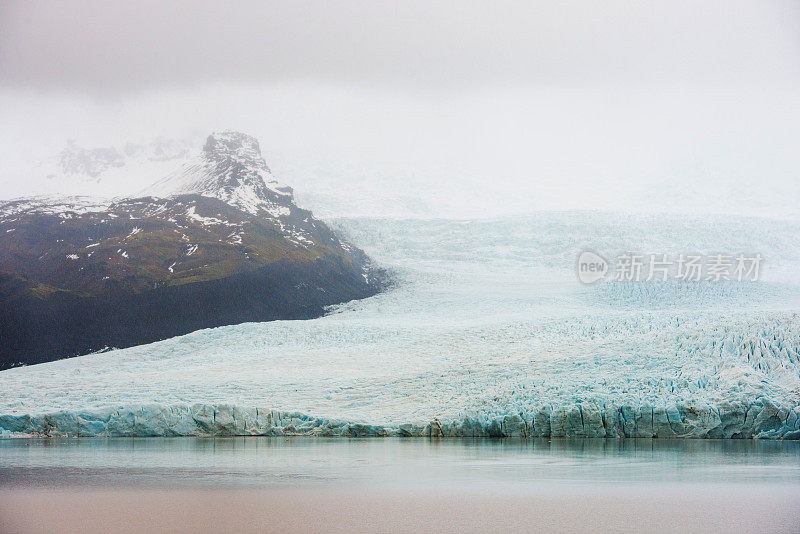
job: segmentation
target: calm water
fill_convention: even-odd
[[[249,438],[185,438],[0,440],[0,485],[7,487],[79,486],[204,487],[369,486],[519,488],[545,485],[549,487],[577,487],[638,484],[644,486],[717,484],[732,485],[793,486],[800,490],[800,443],[735,440],[474,440]]]
[[[20,534],[54,532],[70,533],[233,532],[330,532],[342,534],[423,531],[463,534],[467,532],[728,532],[796,532],[800,521],[800,443],[739,441],[561,440],[287,439],[283,438],[169,439],[123,439],[0,440],[0,532]]]

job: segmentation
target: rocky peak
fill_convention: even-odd
[[[158,182],[145,192],[154,196],[169,196],[183,194],[197,194],[220,199],[231,205],[252,214],[266,212],[276,217],[287,213],[293,205],[293,192],[291,188],[278,182],[274,177],[261,154],[260,148],[257,140],[249,135],[233,131],[219,131],[211,134],[207,139],[199,158],[195,161],[187,164],[177,172]]]
[[[207,159],[215,161],[225,161],[236,162],[248,167],[257,168],[270,172],[261,154],[259,143],[254,137],[236,131],[224,130],[226,131],[215,132],[209,135],[203,148],[203,154]]]

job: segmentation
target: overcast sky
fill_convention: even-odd
[[[473,215],[519,213],[544,208],[658,208],[665,197],[684,189],[692,194],[674,197],[723,210],[762,214],[774,203],[780,211],[800,202],[800,2],[432,2],[5,2],[0,7],[0,198],[25,194],[30,183],[24,170],[34,159],[56,152],[69,138],[91,147],[159,136],[200,136],[216,128],[237,128],[259,136],[269,165],[312,201],[327,202],[317,190],[354,189],[353,197],[377,203],[396,194],[419,195],[427,203],[449,205],[445,214]]]

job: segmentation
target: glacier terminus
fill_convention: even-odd
[[[800,431],[800,289],[793,275],[800,261],[799,224],[761,219],[739,220],[721,217],[712,220],[566,212],[496,220],[411,220],[339,219],[331,224],[394,276],[393,286],[381,294],[329,308],[327,315],[310,320],[249,323],[202,330],[156,343],[8,370],[0,374],[0,428],[3,436],[195,436],[214,435],[622,437],[799,439]],[[574,270],[575,257],[588,245],[599,251],[655,250],[673,254],[691,247],[701,252],[752,250],[755,244],[766,259],[763,279],[756,282],[660,282],[580,284]]]

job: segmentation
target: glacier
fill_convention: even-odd
[[[350,240],[395,274],[395,284],[383,294],[331,308],[326,316],[313,320],[242,324],[205,330],[151,344],[0,371],[0,436],[180,436],[265,435],[374,436],[464,436],[800,439],[800,242],[800,223],[775,219],[701,218],[566,212],[496,220],[445,220],[342,219],[333,222]],[[574,271],[577,254],[587,248],[609,255],[619,251],[663,253],[759,252],[766,258],[762,279],[752,283],[672,282],[604,282],[589,286],[580,284]]]

